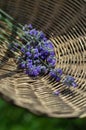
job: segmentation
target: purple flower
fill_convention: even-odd
[[[47,62],[50,63],[52,62],[53,57],[49,56],[47,59]]]
[[[52,49],[53,51],[54,48],[52,42],[48,41],[47,43],[47,41],[44,43],[45,45],[48,49]]]
[[[25,47],[22,47],[21,50],[22,53],[25,53]]]
[[[24,54],[26,54],[26,56],[30,57],[31,55],[32,54],[28,51]]]
[[[29,75],[34,77],[39,75],[39,73],[35,66],[31,66],[33,67],[29,68],[28,73]]]
[[[50,49],[54,49],[53,45],[51,44],[53,43],[48,43],[48,44],[47,48]]]
[[[26,49],[30,50],[31,48],[31,47],[30,43],[27,43],[25,47],[26,47]]]
[[[32,62],[36,65],[41,63],[41,61],[37,59],[36,59]]]
[[[73,87],[77,87],[77,83],[75,82],[73,82],[72,85]]]
[[[61,78],[57,76],[56,79],[57,83],[58,82],[62,79]]]
[[[50,63],[49,64],[50,67],[55,67],[56,61],[56,59],[52,59],[52,62]]]
[[[36,68],[39,74],[41,71],[41,66],[39,64]]]
[[[50,73],[48,74],[58,82],[61,80],[61,77],[63,73],[62,69],[58,68],[55,68],[56,63],[56,59],[55,54],[54,47],[52,42],[46,38],[45,34],[41,31],[39,31],[33,28],[31,24],[28,25],[25,25],[23,28],[24,33],[25,33],[23,37],[24,38],[21,38],[23,45],[22,43],[22,47],[21,47],[17,44],[16,46],[16,44],[12,47],[17,47],[18,49],[21,48],[20,50],[22,53],[19,59],[18,60],[18,64],[19,68],[23,69],[27,75],[35,77],[41,74],[46,74],[48,72]],[[75,78],[74,77],[67,75],[69,76],[66,76],[63,82],[64,84],[68,86],[72,86],[76,87],[77,85],[75,81]],[[60,93],[57,91],[54,93],[57,95]],[[17,49],[16,50],[17,52]]]
[[[30,25],[29,23],[28,28],[31,29],[33,28],[31,23]]]
[[[32,59],[27,58],[29,59],[25,60],[28,62],[26,63],[32,63]]]
[[[50,56],[47,58],[47,62],[50,67],[54,67],[56,63],[56,61],[55,57]]]
[[[72,86],[76,87],[77,85],[75,81],[75,78],[71,76],[68,75],[68,77],[67,75],[63,81],[64,84],[68,86]]]
[[[50,76],[54,78],[56,78],[57,77],[56,72],[54,69],[51,69],[49,73]]]
[[[33,29],[29,31],[29,34],[35,36],[39,33],[38,32],[36,29]]]
[[[47,59],[46,58],[44,55],[40,54],[39,53],[39,58],[43,60]]]
[[[40,45],[38,45],[38,48],[39,52],[43,50],[43,47]]]
[[[32,29],[33,28],[31,24],[27,25],[27,23],[24,27],[23,25],[23,29],[24,33],[26,30],[28,33],[29,30],[27,29]]]
[[[49,51],[49,52],[51,56],[55,57],[55,52],[53,51]]]
[[[35,54],[39,53],[38,48],[34,48],[36,49],[32,49],[31,52]]]
[[[38,70],[37,69],[33,69],[32,72],[33,73],[32,76],[38,76],[39,74]]]
[[[51,71],[50,69],[49,75],[54,78],[55,78],[55,79],[58,83],[61,79],[61,74],[60,74],[56,71],[59,69],[52,69]]]
[[[47,38],[45,37],[43,39],[45,43],[47,40]]]
[[[62,69],[58,68],[56,70],[57,75],[61,76],[63,73]]]
[[[31,68],[33,64],[33,61],[31,59],[27,59],[26,64],[27,62],[27,68]]]
[[[39,56],[39,52],[37,48],[33,49],[31,51],[32,54],[34,59],[38,58]]]
[[[47,70],[46,66],[41,66],[41,72],[43,73],[47,73],[48,69]]]
[[[46,38],[45,37],[45,35],[41,30],[40,32],[39,36],[40,34],[40,39]]]
[[[40,51],[40,56],[43,56],[47,58],[47,57],[49,54],[48,50],[42,48],[42,51]]]
[[[25,62],[21,62],[19,65],[19,68],[24,69],[26,65]]]
[[[32,58],[37,59],[39,58],[39,54],[34,54],[34,57]]]

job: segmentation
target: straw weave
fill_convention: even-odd
[[[4,65],[0,66],[0,92],[6,100],[11,101],[15,104],[22,107],[27,109],[34,113],[38,114],[39,115],[46,115],[52,117],[85,117],[86,115],[86,0],[0,0],[0,8],[2,9],[11,16],[18,22],[22,24],[22,25],[31,23],[32,24],[38,29],[43,31],[52,42],[53,42],[55,49],[57,60],[56,68],[62,68],[64,73],[64,76],[69,75],[67,74],[74,76],[78,85],[76,88],[71,87],[69,88],[60,83],[58,83],[52,80],[50,80],[48,75],[43,76],[35,80],[32,79],[23,73],[18,71],[16,68],[17,68],[16,64],[13,59],[13,58],[8,57],[10,56],[6,54],[7,47],[6,49],[5,43],[2,47],[0,44],[0,61],[4,57],[4,61],[6,61]],[[59,96],[54,95],[53,92],[57,90],[60,90],[61,92]]]

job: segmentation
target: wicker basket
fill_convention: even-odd
[[[64,73],[64,75],[69,75],[67,74],[74,76],[78,85],[76,88],[71,87],[69,88],[60,83],[58,83],[52,80],[50,81],[48,76],[47,75],[39,78],[40,79],[33,80],[29,77],[23,73],[19,72],[17,72],[16,67],[16,65],[12,58],[9,58],[6,63],[2,66],[0,68],[0,92],[6,100],[11,101],[15,104],[17,105],[25,108],[36,114],[41,115],[45,115],[53,117],[85,117],[86,115],[86,1],[84,0],[0,0],[0,8],[4,10],[18,22],[22,24],[22,25],[32,23],[36,28],[41,30],[46,33],[46,34],[53,43],[54,44],[57,58],[57,63],[56,67],[59,68],[59,67],[63,69]],[[60,90],[61,92],[59,96],[52,94],[55,90]],[[0,55],[4,56],[5,55],[5,49],[0,48]]]

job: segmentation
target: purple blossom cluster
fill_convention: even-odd
[[[51,41],[47,39],[47,38],[43,32],[35,29],[36,28],[33,28],[31,24],[29,25],[25,25],[23,28],[24,36],[23,34],[22,40],[22,44],[23,42],[22,46],[18,46],[17,44],[13,45],[17,48],[20,48],[21,52],[20,58],[19,56],[17,60],[18,66],[18,68],[23,70],[27,75],[32,77],[36,77],[40,75],[48,73],[50,76],[50,77],[54,78],[58,83],[61,79],[61,77],[63,73],[62,69],[58,68],[55,68],[56,63],[56,59],[55,54],[54,47]],[[77,85],[74,78],[73,77],[68,75],[68,77],[67,75],[63,81],[64,84],[68,86],[72,86],[76,87]]]
[[[76,87],[77,85],[75,81],[75,78],[69,75],[67,75],[63,81],[64,84],[70,87],[71,86]]]
[[[26,42],[23,40],[24,43],[22,47],[21,46],[21,50],[22,54],[18,61],[18,65],[19,65],[18,67],[24,70],[26,74],[29,74],[27,75],[31,76],[35,77],[41,75],[39,74],[44,74],[50,71],[50,69],[54,69],[56,63],[56,59],[54,49],[54,47],[51,41],[46,38],[45,34],[41,31],[39,31],[35,29],[33,29],[32,25],[25,25],[23,28],[23,30],[25,33],[24,37],[21,39],[27,39],[28,37],[28,42]]]
[[[55,78],[55,79],[58,83],[61,79],[61,77],[63,73],[62,69],[58,68],[56,69],[51,69],[49,73],[51,77]]]

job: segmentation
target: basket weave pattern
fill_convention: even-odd
[[[48,75],[41,77],[37,80],[33,80],[29,77],[23,73],[19,72],[18,73],[17,67],[13,59],[14,58],[9,58],[9,56],[6,57],[6,63],[2,66],[0,66],[0,93],[4,95],[6,99],[11,100],[17,105],[28,109],[34,113],[39,114],[45,114],[52,117],[82,117],[86,116],[86,1],[84,0],[8,0],[8,2],[5,1],[7,0],[0,0],[0,8],[4,10],[18,22],[24,25],[25,24],[29,24],[29,23],[33,24],[36,28],[43,31],[49,38],[53,43],[54,44],[57,60],[56,68],[62,68],[64,73],[63,77],[64,76],[68,74],[74,76],[79,87],[75,88],[71,87],[69,88],[60,83],[58,83],[52,80],[49,80],[49,76]],[[8,49],[4,46],[0,46],[0,61],[6,54],[6,50]],[[52,93],[57,90],[61,90],[61,95],[57,96],[53,94]]]

